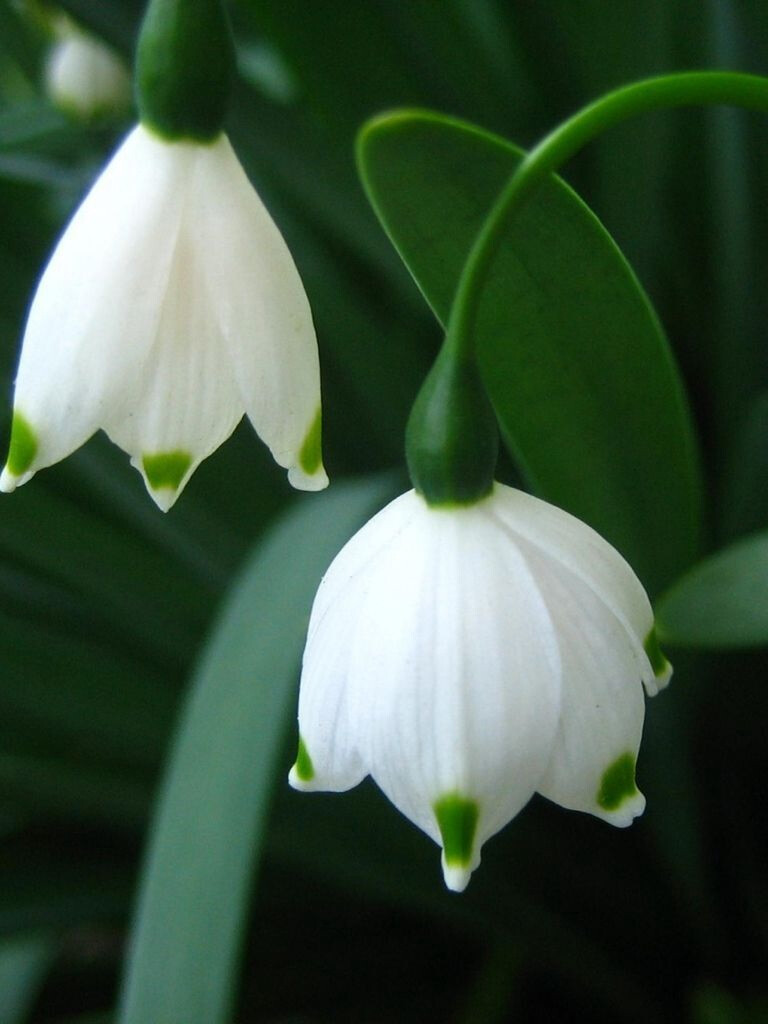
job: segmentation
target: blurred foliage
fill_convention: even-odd
[[[235,1017],[239,1023],[344,1024],[516,1022],[565,1019],[743,1024],[766,1020],[768,931],[768,825],[764,809],[766,657],[760,650],[699,657],[672,651],[677,673],[671,689],[650,705],[638,776],[649,802],[645,817],[624,833],[537,800],[485,849],[483,866],[462,898],[443,893],[436,851],[368,784],[345,796],[303,798],[286,790],[294,736],[288,720],[274,723],[277,767],[270,778],[272,807],[249,918]],[[265,544],[297,500],[249,426],[202,465],[169,517],[156,512],[126,458],[101,437],[0,504],[0,1021],[34,1024],[103,1024],[112,1019],[149,815],[178,709],[221,601],[248,552]],[[353,141],[362,120],[393,106],[427,107],[472,121],[525,147],[599,91],[654,72],[709,67],[768,72],[768,8],[759,0],[543,0],[230,0],[241,70],[229,129],[236,149],[288,241],[308,290],[317,323],[323,372],[326,464],[333,481],[401,466],[406,412],[439,341],[439,328],[367,205],[354,168]],[[766,303],[768,135],[763,119],[727,110],[656,115],[623,127],[591,146],[564,174],[617,240],[655,304],[683,371],[703,445],[709,550],[767,525],[768,487]],[[128,124],[76,125],[50,108],[39,88],[47,41],[43,23],[0,0],[0,396],[6,429],[18,340],[34,282],[64,222]],[[129,58],[142,6],[138,0],[68,0],[63,7]],[[663,507],[667,496],[648,478],[648,494]],[[301,564],[286,558],[285,573],[302,573]],[[277,565],[262,587],[279,587]]]

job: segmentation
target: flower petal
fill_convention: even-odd
[[[568,808],[589,812],[619,826],[627,825],[644,810],[645,800],[634,784],[634,769],[641,738],[644,715],[644,697],[637,657],[625,628],[590,587],[528,543],[520,541],[550,613],[558,637],[562,666],[561,718],[547,771],[538,788],[541,794]]]
[[[366,722],[365,708],[359,705],[365,702],[349,672],[350,638],[359,609],[366,599],[371,586],[370,572],[378,559],[388,557],[390,544],[417,512],[412,493],[401,496],[372,518],[344,547],[336,557],[322,580],[313,605],[303,663],[299,704],[300,755],[289,777],[290,784],[299,789],[341,791],[356,785],[370,771],[359,755]],[[302,770],[302,750],[311,762],[311,771]]]
[[[197,207],[206,250],[216,256],[205,262],[209,290],[219,296],[216,315],[232,359],[245,410],[262,440],[268,445],[277,463],[289,469],[289,482],[302,489],[317,490],[328,485],[320,454],[319,433],[320,384],[317,345],[308,299],[294,262],[281,234],[245,174],[225,135],[206,149],[197,183]]]
[[[193,201],[187,203],[183,211],[174,253],[159,306],[154,337],[126,383],[134,396],[131,408],[104,420],[103,425],[112,440],[131,454],[132,464],[141,471],[149,492],[164,511],[173,504],[198,464],[231,434],[244,412],[231,358],[219,330],[216,307],[220,297],[210,293],[204,265],[212,256],[201,246]]]
[[[127,382],[137,380],[133,368],[155,336],[161,301],[173,256],[189,174],[196,147],[185,145],[168,146],[138,126],[125,140],[75,214],[55,250],[42,277],[30,309],[16,383],[14,406],[36,437],[35,457],[21,475],[8,466],[1,486],[6,490],[29,479],[37,470],[59,461],[87,440],[108,418],[127,414],[136,395]]]
[[[100,40],[75,29],[68,29],[65,34],[51,49],[45,66],[45,86],[50,99],[63,110],[84,118],[91,118],[127,110],[131,102],[131,80],[127,69],[120,57]]]
[[[360,752],[376,781],[394,805],[443,847],[447,883],[457,888],[479,862],[479,846],[525,806],[547,765],[559,715],[559,657],[550,619],[534,581],[516,547],[506,541],[482,504],[460,509],[423,509],[369,572],[370,589],[351,628],[349,676],[364,680],[368,719],[368,749]],[[462,808],[477,806],[471,844],[460,859],[453,855],[439,810],[447,801]]]
[[[587,585],[612,612],[627,631],[640,663],[643,680],[651,696],[667,682],[671,673],[668,664],[660,676],[656,675],[644,647],[653,630],[653,613],[646,593],[630,566],[615,549],[594,530],[573,516],[542,500],[512,488],[496,483],[494,494],[499,497],[493,509],[498,518],[509,530],[512,537],[519,536],[542,551]]]

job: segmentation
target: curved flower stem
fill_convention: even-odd
[[[733,72],[703,71],[678,73],[642,80],[612,91],[578,111],[542,139],[525,157],[500,194],[477,236],[462,271],[449,318],[445,346],[457,358],[471,358],[474,352],[474,328],[487,274],[509,221],[554,171],[592,139],[615,125],[637,115],[661,109],[692,105],[731,105],[768,113],[768,78]]]

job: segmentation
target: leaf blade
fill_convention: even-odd
[[[692,562],[698,544],[700,493],[699,466],[691,420],[675,364],[651,306],[630,267],[595,216],[564,183],[553,178],[512,222],[487,283],[478,322],[478,351],[484,375],[508,447],[536,492],[590,523],[619,548],[654,590]],[[361,176],[377,215],[439,320],[445,324],[458,278],[471,244],[497,195],[522,157],[522,151],[472,125],[421,111],[404,111],[378,117],[363,130],[358,149]]]
[[[157,812],[142,884],[119,1016],[119,1024],[143,1024],[152,1019],[170,1024],[216,1024],[227,1019],[252,867],[260,848],[276,758],[294,700],[295,676],[314,589],[334,553],[391,488],[379,478],[336,488],[328,494],[300,501],[251,559],[223,611],[198,668],[174,747]]]
[[[663,642],[673,645],[706,649],[753,647],[768,644],[768,531],[761,531],[726,547],[699,563],[663,594],[656,607],[657,629]]]

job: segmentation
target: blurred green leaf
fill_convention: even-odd
[[[33,935],[6,939],[0,945],[0,1021],[4,1024],[23,1024],[51,960],[55,947],[51,937],[43,935]]]
[[[615,544],[654,589],[679,573],[694,557],[699,529],[699,478],[694,438],[680,379],[651,305],[626,261],[592,213],[562,181],[553,180],[524,208],[511,226],[486,288],[478,326],[478,346],[484,374],[507,444],[536,492],[587,521]],[[473,126],[428,113],[404,111],[379,118],[364,128],[359,149],[361,171],[368,194],[385,228],[439,319],[445,323],[458,277],[471,244],[500,189],[520,161],[523,151]]]
[[[185,664],[196,646],[200,628],[207,620],[212,594],[199,586],[199,578],[166,552],[134,537],[102,518],[96,518],[90,509],[79,508],[69,496],[56,495],[42,479],[4,501],[0,507],[0,555],[6,563],[55,582],[89,603],[93,621],[102,620],[105,627],[127,635],[141,652],[153,651],[168,664]],[[34,543],[28,542],[33,531]]]
[[[313,594],[328,563],[352,532],[382,503],[392,485],[379,478],[345,486],[338,485],[326,495],[302,499],[254,553],[225,606],[201,660],[171,754],[148,851],[125,980],[120,1017],[121,1024],[214,1024],[227,1020],[253,871],[261,848],[270,795],[277,771],[276,761],[295,700],[296,674]]]
[[[49,104],[42,101],[36,101],[14,106],[0,113],[0,153],[19,151],[25,151],[31,146],[48,139],[63,136],[72,132],[72,127],[65,117]]]
[[[768,390],[763,390],[742,411],[742,418],[729,451],[721,494],[722,528],[724,539],[729,540],[760,529],[768,522]]]
[[[718,552],[698,564],[661,597],[656,608],[657,629],[662,642],[687,647],[712,648],[750,647],[768,644],[768,530],[741,540]]]

